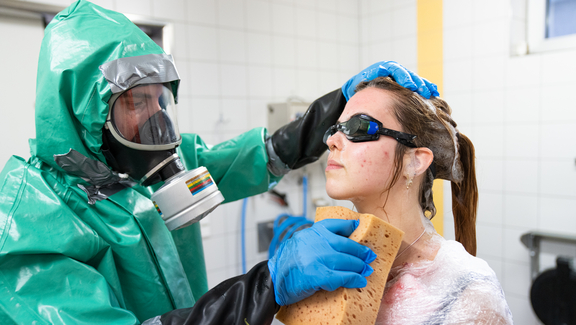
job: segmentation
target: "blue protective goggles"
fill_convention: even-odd
[[[381,122],[365,114],[356,114],[347,121],[335,124],[328,129],[324,135],[323,142],[326,143],[328,139],[339,131],[345,135],[347,139],[353,142],[357,142],[374,141],[378,140],[380,135],[384,135],[393,138],[400,143],[408,147],[417,148],[413,141],[417,136],[406,133],[385,128],[384,128]]]

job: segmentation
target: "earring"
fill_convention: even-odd
[[[413,182],[413,178],[417,175],[416,174],[415,172],[412,177],[411,177],[408,172],[406,175],[407,180],[406,185],[406,189],[409,189]]]

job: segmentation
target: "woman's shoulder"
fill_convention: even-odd
[[[403,265],[395,278],[387,284],[383,304],[385,311],[381,317],[388,319],[399,319],[406,317],[420,320],[411,323],[458,324],[512,324],[512,317],[506,302],[504,294],[495,273],[484,260],[470,255],[460,243],[438,237],[439,248],[434,260]]]
[[[450,323],[458,323],[463,319],[473,320],[477,323],[494,324],[512,324],[512,316],[506,301],[504,293],[495,273],[485,261],[468,253],[460,243],[452,240],[446,240],[443,244],[437,257],[444,270],[450,269],[452,273],[450,291],[447,297],[458,297],[445,312],[446,318],[455,321]],[[476,322],[481,319],[485,321]]]
[[[492,276],[496,277],[495,273],[488,264],[487,262],[482,259],[472,255],[467,252],[460,242],[452,240],[444,240],[435,260],[445,266],[450,267],[454,270],[464,273],[472,272],[481,275]]]

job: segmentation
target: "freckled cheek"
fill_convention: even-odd
[[[358,160],[361,168],[369,168],[372,164],[372,160],[371,156],[373,153],[366,149],[360,150],[362,151],[357,152],[356,157],[358,157]]]
[[[390,151],[384,151],[382,155],[378,158],[381,160],[381,164],[384,165],[389,165],[393,163],[394,158],[393,154],[390,153]]]
[[[359,156],[363,158],[359,159],[361,168],[369,169],[380,166],[384,163],[385,164],[389,161],[390,157],[389,153],[387,151],[382,154],[384,155],[374,155],[374,153],[371,153],[367,151],[363,151]]]
[[[366,158],[362,160],[361,167],[364,168],[370,169],[374,164],[374,160],[370,158]]]
[[[366,167],[364,170],[371,174],[375,179],[379,177],[384,177],[390,173],[393,167],[394,162],[393,155],[390,151],[382,151],[380,154],[367,158],[365,163]]]

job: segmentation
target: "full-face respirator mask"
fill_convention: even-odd
[[[182,142],[176,123],[174,89],[178,84],[179,79],[170,55],[146,55],[139,57],[124,58],[109,62],[100,68],[111,86],[113,94],[108,102],[110,108],[103,132],[103,153],[112,169],[118,172],[127,174],[141,185],[148,186],[163,181],[163,185],[151,195],[151,199],[169,230],[173,230],[185,227],[199,221],[212,211],[225,199],[206,168],[202,167],[186,171],[176,151],[176,147]],[[133,76],[128,74],[130,68],[141,73],[150,72],[143,78],[132,80]],[[121,78],[127,74],[129,78]]]

